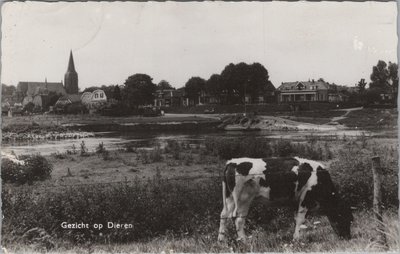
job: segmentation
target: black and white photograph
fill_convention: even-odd
[[[400,248],[398,150],[398,71],[397,2],[336,2],[332,1],[312,2],[229,2],[215,1],[193,2],[64,2],[8,1],[1,5],[1,247],[3,253],[280,253],[397,252]]]

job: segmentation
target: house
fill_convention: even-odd
[[[22,106],[25,107],[29,103],[34,103],[36,107],[42,108],[48,106],[47,104],[49,100],[49,95],[51,94],[66,95],[66,92],[63,86],[62,82],[47,82],[47,78],[44,82],[19,82],[16,91],[17,97],[22,98]]]
[[[101,107],[107,103],[107,97],[104,91],[100,89],[98,89],[92,92],[87,92],[83,93],[80,97],[80,101],[83,103],[90,112],[93,112]]]
[[[313,81],[309,81],[283,82],[278,88],[278,103],[305,102],[310,102],[314,101],[325,102],[329,101],[329,94],[330,86],[327,82],[323,81],[317,81],[311,80]]]
[[[66,94],[59,98],[55,104],[55,107],[60,108],[58,107],[63,107],[68,104],[76,103],[81,102],[81,98],[80,95],[76,94]]]
[[[19,82],[17,86],[17,92],[21,92],[24,96],[33,96],[37,94],[47,94],[51,92],[55,92],[57,94],[66,94],[66,92],[63,86],[62,82],[47,82],[47,80],[44,81],[46,82],[31,82],[29,81]]]
[[[184,89],[180,88],[182,89],[161,89],[157,90],[154,94],[155,99],[154,100],[154,106],[159,107],[175,107],[182,106],[184,102]]]

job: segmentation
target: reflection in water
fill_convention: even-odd
[[[354,137],[363,135],[370,136],[392,135],[389,133],[374,133],[365,131],[353,130],[341,130],[339,131],[327,131],[323,132],[309,131],[295,131],[289,132],[254,131],[250,132],[234,131],[200,131],[196,132],[192,131],[162,132],[157,131],[137,132],[98,132],[94,138],[90,138],[66,140],[39,142],[24,142],[2,143],[2,151],[9,152],[14,151],[17,155],[26,154],[39,153],[46,155],[57,152],[65,152],[69,149],[71,151],[73,144],[79,152],[81,142],[84,141],[87,148],[91,151],[95,151],[95,149],[102,141],[108,150],[114,150],[123,147],[127,144],[140,148],[150,148],[159,145],[163,148],[169,140],[184,141],[193,144],[202,144],[209,137],[226,137],[233,138],[256,137],[270,139],[289,139],[295,141],[301,141],[310,136],[317,136],[322,139],[326,139],[330,140],[338,138],[349,137]]]

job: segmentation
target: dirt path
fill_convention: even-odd
[[[163,116],[166,118],[176,118],[193,117],[206,118],[208,119],[221,120],[221,114],[179,114],[167,113]]]
[[[364,108],[362,107],[357,107],[357,108],[341,109],[339,110],[342,111],[346,111],[346,113],[341,116],[335,117],[334,116],[331,120],[331,124],[333,122],[337,122],[341,120],[345,119],[350,112],[360,110]]]

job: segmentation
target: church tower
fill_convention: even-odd
[[[78,75],[75,69],[73,57],[72,52],[72,50],[71,49],[70,55],[67,72],[65,73],[64,80],[64,84],[67,94],[78,94],[79,89],[78,88]]]

